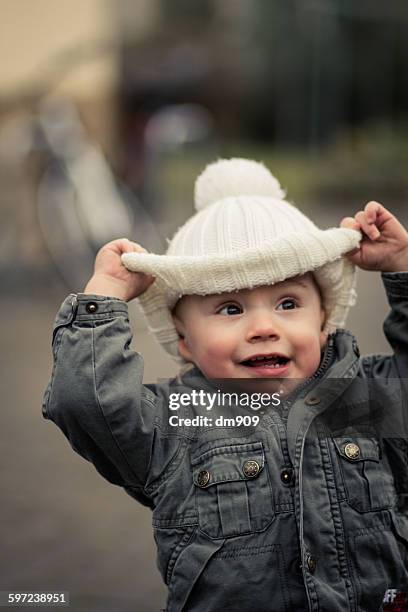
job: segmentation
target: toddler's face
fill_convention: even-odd
[[[222,378],[308,378],[317,370],[321,357],[321,350],[326,340],[326,335],[322,330],[324,318],[320,295],[311,273],[268,286],[228,293],[200,296],[195,295],[182,297],[174,310],[173,317],[180,336],[179,351],[184,360],[194,363],[208,379]]]

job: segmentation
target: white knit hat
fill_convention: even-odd
[[[312,271],[321,290],[326,317],[325,330],[331,332],[344,325],[349,308],[355,301],[355,267],[342,255],[358,246],[361,236],[359,232],[347,228],[318,229],[312,221],[284,199],[285,195],[276,179],[262,164],[247,159],[229,159],[210,164],[198,178],[195,187],[195,205],[197,212],[177,232],[170,242],[166,256],[147,253],[127,253],[122,255],[122,261],[129,270],[144,272],[152,275],[157,279],[139,298],[150,328],[166,351],[180,361],[177,347],[178,335],[171,317],[171,310],[181,296],[194,294],[205,295],[232,291],[272,284]]]

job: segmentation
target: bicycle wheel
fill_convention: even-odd
[[[37,198],[37,208],[39,223],[44,241],[54,264],[63,282],[69,291],[81,291],[91,275],[96,251],[89,242],[78,211],[76,190],[61,164],[53,162],[47,168],[42,176],[38,187]]]

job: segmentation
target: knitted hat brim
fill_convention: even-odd
[[[126,253],[122,255],[122,262],[129,270],[153,275],[156,280],[139,299],[150,329],[164,349],[174,358],[179,359],[177,347],[178,335],[171,316],[171,310],[182,295],[208,295],[272,284],[303,274],[316,271],[315,277],[321,289],[326,313],[326,327],[328,331],[343,325],[349,308],[354,301],[354,285],[355,281],[354,266],[344,259],[340,259],[344,254],[358,247],[361,237],[359,232],[346,228],[333,228],[326,230],[313,230],[300,235],[296,233],[284,235],[255,247],[221,255],[180,256],[176,255],[159,255],[147,253]]]

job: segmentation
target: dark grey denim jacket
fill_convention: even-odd
[[[131,335],[126,304],[120,300],[81,294],[68,296],[57,315],[53,337],[54,368],[44,397],[43,414],[61,428],[73,447],[109,481],[123,487],[133,497],[152,508],[154,532],[158,550],[158,565],[169,592],[167,612],[282,612],[310,610],[322,612],[378,612],[386,588],[408,589],[408,523],[404,503],[408,496],[407,396],[408,362],[408,273],[382,275],[391,308],[384,329],[395,354],[360,358],[354,337],[342,329],[330,338],[320,373],[279,408],[265,410],[257,427],[213,427],[169,426],[168,393],[213,388],[196,368],[179,379],[156,385],[142,385],[143,358],[130,349]],[[186,405],[177,415],[191,418],[198,410]]]

